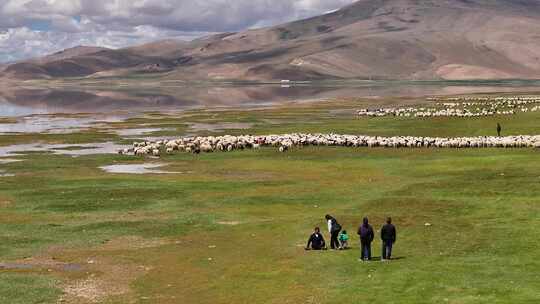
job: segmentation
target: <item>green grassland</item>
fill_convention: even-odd
[[[540,152],[533,149],[483,149],[479,150],[304,147],[282,154],[271,148],[199,155],[181,154],[163,156],[160,160],[114,155],[81,156],[76,158],[46,153],[31,153],[15,158],[25,160],[0,166],[14,177],[0,177],[0,262],[18,266],[0,269],[0,303],[159,303],[537,303],[540,299],[540,268],[538,238],[540,231]],[[415,135],[438,136],[494,135],[496,122],[502,123],[504,134],[540,134],[540,113],[529,113],[512,116],[468,119],[452,118],[356,118],[352,110],[374,101],[352,100],[252,110],[191,111],[177,114],[149,114],[120,123],[110,123],[111,128],[164,127],[177,129],[153,135],[180,135],[190,132],[188,123],[244,122],[253,124],[249,130],[198,131],[197,134],[260,134],[292,132],[328,132],[377,135]],[[387,216],[392,216],[398,229],[394,261],[362,263],[358,261],[356,228],[366,215],[377,230]],[[334,215],[352,237],[352,250],[315,252],[304,251],[303,247],[314,225],[325,228],[324,215],[328,213]],[[0,136],[0,146],[37,140],[70,143],[119,140],[113,133],[92,130],[63,137],[41,137],[37,134]],[[132,175],[104,173],[100,165],[157,162],[168,164],[163,169],[177,174]],[[380,240],[373,243],[374,256],[380,256]]]

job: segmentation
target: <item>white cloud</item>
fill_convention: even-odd
[[[42,55],[79,44],[112,47],[121,47],[169,37],[194,38],[208,32],[223,32],[270,25],[320,14],[354,2],[354,0],[0,0],[0,61],[8,61]]]

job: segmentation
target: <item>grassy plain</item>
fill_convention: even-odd
[[[540,232],[540,152],[532,149],[506,149],[458,150],[307,147],[280,154],[274,149],[198,155],[182,154],[163,156],[160,160],[112,155],[81,156],[76,158],[46,153],[31,153],[15,157],[24,161],[1,165],[1,169],[16,176],[0,178],[0,263],[0,303],[13,303],[265,303],[537,303],[540,299],[540,249],[537,238]],[[167,115],[152,113],[120,123],[110,123],[110,128],[165,127],[177,130],[158,132],[153,135],[318,132],[382,135],[420,135],[439,136],[494,135],[496,122],[501,122],[504,134],[540,134],[540,113],[529,113],[512,116],[470,119],[448,118],[417,119],[413,118],[355,118],[353,110],[373,101],[351,100],[340,102],[301,104],[258,110],[203,110]],[[368,216],[377,230],[389,214],[399,229],[393,262],[358,263],[356,228],[363,216]],[[303,247],[313,227],[325,225],[323,218],[326,213],[333,214],[349,232],[353,249],[344,251],[306,252]],[[110,131],[95,129],[63,137],[34,134],[0,136],[0,145],[35,141],[77,143],[120,139]],[[98,168],[107,164],[158,162],[168,164],[163,169],[178,173],[141,175],[109,174]],[[189,129],[189,123],[208,123],[239,122],[253,124],[249,130],[194,131]],[[373,244],[374,256],[380,256],[379,239]]]

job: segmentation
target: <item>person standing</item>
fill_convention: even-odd
[[[319,227],[314,227],[314,232],[309,238],[305,249],[308,250],[312,249],[313,250],[321,250],[326,249],[326,246],[324,238],[320,231]]]
[[[360,259],[363,261],[371,260],[371,244],[374,238],[374,234],[372,226],[370,225],[367,217],[365,217],[357,232],[360,237],[361,249],[361,255]]]
[[[500,124],[501,123],[497,123],[497,131],[498,137],[501,137],[501,134],[502,128]]]
[[[396,237],[397,235],[395,226],[392,224],[392,220],[389,216],[386,221],[386,223],[381,229],[382,251],[381,260],[390,260],[391,258],[393,244],[396,242]]]
[[[328,230],[331,236],[330,243],[331,250],[332,249],[339,249],[340,246],[339,243],[338,237],[342,227],[341,226],[337,221],[335,218],[328,214],[325,217],[326,221],[327,219]]]

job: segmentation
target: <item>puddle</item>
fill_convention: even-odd
[[[54,153],[59,155],[80,156],[102,154],[116,154],[119,149],[123,149],[127,147],[126,145],[121,145],[111,142],[107,142],[103,143],[96,143],[73,145],[64,144],[62,145],[50,145],[49,147]]]
[[[35,269],[36,267],[37,266],[28,264],[10,263],[1,263],[0,265],[0,269],[11,270],[24,270]]]
[[[2,146],[0,148],[0,157],[16,156],[20,156],[25,155],[21,153],[23,152],[47,152],[48,150],[47,148],[43,147],[38,144],[16,144],[18,145]]]
[[[15,176],[14,174],[10,174],[5,172],[4,170],[0,170],[0,177],[11,177]]]
[[[174,131],[177,129],[169,128],[136,128],[132,129],[122,129],[114,130],[114,132],[120,136],[138,136],[145,135],[156,132],[165,131]]]
[[[55,263],[47,264],[39,265],[41,264],[19,263],[0,263],[0,270],[32,270],[53,269],[63,271],[78,271],[82,270],[82,266],[78,264],[64,263]]]
[[[228,225],[235,226],[241,224],[241,222],[237,221],[220,221],[216,223],[219,223],[217,224],[224,225]]]
[[[165,166],[168,164],[158,163],[151,164],[124,164],[103,166],[99,168],[109,173],[120,174],[178,174],[182,172],[172,172],[157,170],[157,169]]]
[[[173,136],[139,136],[141,137],[136,137],[130,138],[136,140],[140,140],[150,142],[167,141],[172,140],[170,139],[175,137]]]
[[[111,142],[106,142],[104,143],[72,144],[42,144],[38,143],[13,145],[0,147],[0,157],[19,156],[29,152],[49,152],[58,155],[80,156],[102,154],[115,154],[120,149],[126,148],[126,145],[121,145]],[[2,163],[1,159],[0,163]]]
[[[327,113],[332,116],[354,116],[356,115],[356,111],[355,110],[347,109],[337,109],[335,110],[331,110]]]
[[[243,129],[248,129],[252,128],[254,124],[252,123],[217,123],[213,124],[207,123],[189,123],[191,131],[205,131],[216,132],[224,130]]]
[[[71,117],[55,117],[48,115],[36,115],[32,116],[22,117],[13,123],[4,123],[0,124],[0,135],[33,133],[52,134],[66,134],[78,132],[86,130],[90,128],[102,128],[106,127],[106,123],[119,122],[125,120],[128,116],[93,116]]]
[[[17,162],[23,161],[18,159],[3,158],[5,159],[0,159],[0,164],[7,164]]]

